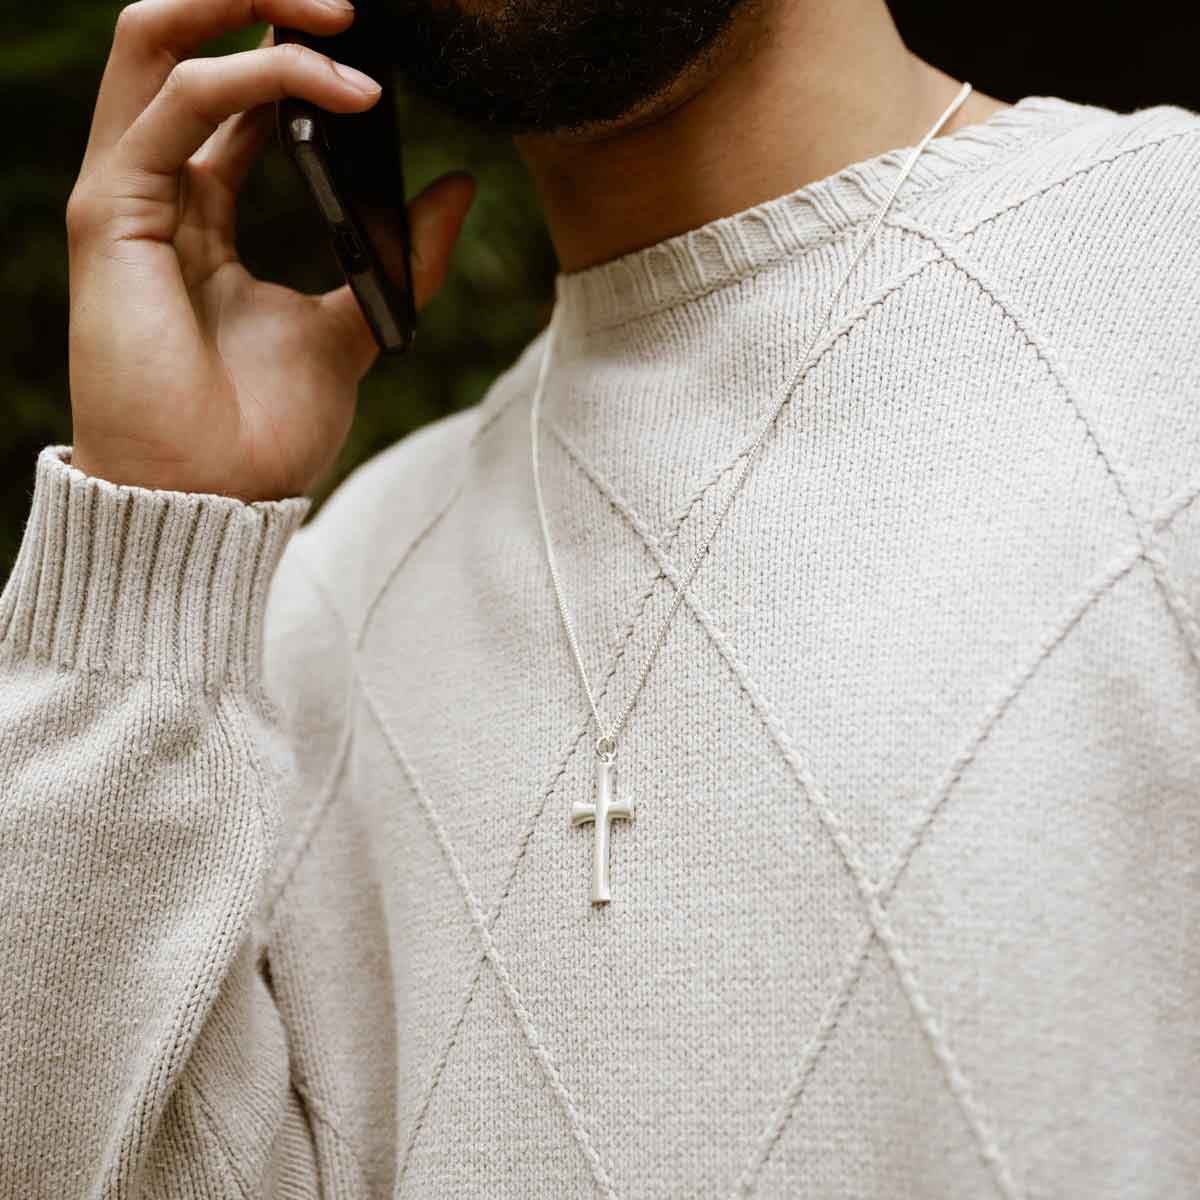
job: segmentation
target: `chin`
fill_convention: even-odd
[[[655,118],[692,94],[687,81],[711,75],[758,7],[759,0],[487,0],[395,0],[395,66],[409,87],[459,118],[518,138],[548,135],[595,139]]]

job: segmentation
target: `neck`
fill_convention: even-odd
[[[615,126],[574,136],[528,135],[515,141],[537,188],[562,272],[573,272],[613,259],[800,187],[862,159],[919,141],[962,84],[912,54],[903,43],[883,0],[764,0],[747,6],[716,54],[678,80],[668,94]],[[940,133],[980,121],[1006,104],[974,91]]]

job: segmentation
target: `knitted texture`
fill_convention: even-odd
[[[1194,1197],[1200,1160],[1200,116],[1170,105],[1128,113],[1038,96],[930,143],[854,274],[683,602],[619,746],[617,785],[637,813],[611,827],[612,904],[589,905],[592,826],[571,827],[572,804],[593,800],[595,734],[554,605],[529,479],[528,417],[543,333],[472,409],[427,427],[359,468],[305,527],[306,499],[262,503],[116,486],[77,472],[66,446],[43,450],[20,558],[0,602],[0,1196],[41,1197],[877,1198]],[[562,322],[546,391],[541,449],[550,522],[584,657],[606,716],[618,711],[737,466],[909,151],[902,147],[662,243],[556,281]]]

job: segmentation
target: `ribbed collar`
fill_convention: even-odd
[[[850,165],[822,179],[636,251],[580,271],[556,275],[559,329],[573,338],[677,304],[748,275],[811,244],[818,243],[871,216],[886,197],[912,149],[899,147]],[[1062,127],[1108,110],[1051,96],[1030,95],[978,122],[930,140],[896,199],[896,205],[978,163],[1050,135]]]

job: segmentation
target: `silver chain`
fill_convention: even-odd
[[[744,454],[733,484],[710,531],[693,556],[646,657],[634,688],[616,721],[606,731],[583,660],[558,569],[548,525],[541,481],[538,432],[544,384],[557,330],[557,305],[551,317],[530,412],[531,462],[536,503],[545,550],[560,617],[598,732],[595,751],[603,760],[614,757],[617,741],[643,688],[673,620],[717,532],[736,497],[761,446],[789,397],[805,375],[813,348],[826,327],[837,299],[859,260],[872,241],[887,212],[921,152],[966,100],[973,86],[965,81],[960,91],[911,154],[840,281],[798,365],[763,420],[749,451]]]

